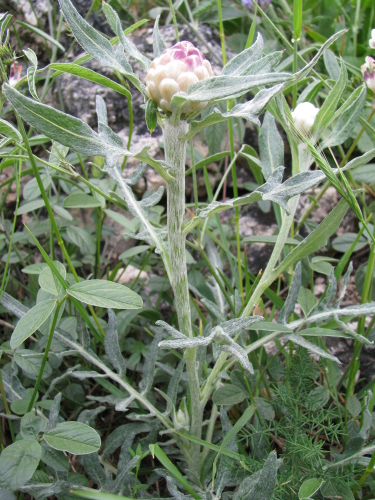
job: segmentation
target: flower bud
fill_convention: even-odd
[[[189,413],[188,412],[186,402],[186,398],[184,397],[181,402],[180,406],[177,412],[175,410],[173,413],[173,421],[174,427],[177,431],[182,429],[187,430],[189,429],[190,421]]]
[[[190,42],[183,41],[166,50],[157,58],[152,62],[146,78],[146,93],[147,97],[155,101],[161,109],[167,112],[171,112],[171,101],[174,95],[181,93],[186,93],[191,84],[214,76],[210,63],[206,60],[204,55]],[[193,102],[186,105],[183,109],[182,114],[188,114],[197,112],[205,108],[208,102]]]
[[[361,70],[365,81],[369,89],[370,88],[374,93],[375,91],[375,75],[374,71],[375,65],[375,60],[371,57],[367,56],[369,57],[366,57],[366,63],[361,66]]]
[[[304,102],[297,105],[296,109],[292,113],[293,120],[296,128],[303,131],[303,132],[308,133],[311,129],[314,123],[316,116],[319,111],[319,108],[316,108],[312,103],[308,102]]]
[[[375,30],[374,28],[371,32],[371,39],[369,40],[369,44],[370,48],[375,48]]]

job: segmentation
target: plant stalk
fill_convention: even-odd
[[[186,121],[182,120],[177,123],[173,123],[166,118],[163,128],[165,157],[166,162],[174,168],[173,173],[175,180],[167,184],[167,214],[168,236],[168,250],[170,262],[172,286],[174,291],[174,300],[180,332],[188,337],[193,338],[188,284],[185,242],[186,237],[182,232],[185,222],[185,177],[186,141],[178,138],[188,133],[188,125]],[[200,405],[200,390],[196,360],[196,348],[186,350],[184,355],[187,369],[191,406],[191,412],[190,433],[195,437],[201,438],[203,411]],[[200,446],[192,442],[188,452],[189,468],[195,476],[198,476],[200,457]]]

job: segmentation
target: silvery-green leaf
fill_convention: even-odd
[[[155,324],[158,326],[162,327],[166,332],[174,338],[177,339],[184,339],[187,337],[186,336],[165,322],[161,320],[157,320]]]
[[[189,338],[174,340],[166,340],[159,342],[159,348],[171,348],[175,349],[184,348],[192,348],[200,346],[205,346],[209,345],[212,341],[212,336],[207,337],[201,337]]]
[[[61,401],[62,394],[58,393],[54,398],[54,400],[49,413],[49,422],[47,428],[47,430],[51,430],[51,429],[55,428],[59,420],[60,405]]]
[[[340,66],[337,61],[337,59],[334,53],[330,50],[326,50],[323,55],[325,66],[327,70],[328,74],[332,80],[336,81],[339,79],[340,75]]]
[[[296,344],[307,349],[307,350],[313,354],[317,354],[321,357],[332,360],[339,364],[341,364],[340,360],[336,357],[330,354],[321,348],[309,342],[305,339],[299,335],[295,334],[292,334],[284,337]]]
[[[202,129],[211,125],[225,121],[230,118],[242,118],[255,125],[260,126],[260,123],[258,118],[259,114],[263,112],[269,101],[282,91],[283,87],[282,85],[277,85],[269,89],[263,89],[258,92],[253,99],[240,104],[235,105],[229,112],[222,112],[216,107],[213,112],[201,120],[197,121],[192,121],[188,132],[184,137],[185,139],[189,139]]]
[[[219,347],[224,351],[230,353],[232,356],[236,358],[238,362],[242,365],[245,370],[254,375],[254,371],[253,367],[248,358],[248,356],[242,347],[237,344],[233,343],[233,344]]]
[[[266,55],[259,60],[254,62],[250,64],[246,70],[242,72],[241,76],[259,75],[270,72],[278,65],[283,55],[283,51],[277,51],[279,52],[274,52]]]
[[[253,316],[245,318],[238,318],[230,320],[219,325],[225,333],[225,334],[231,337],[240,332],[244,330],[248,330],[251,325],[264,321],[264,318],[261,316]],[[262,325],[259,325],[260,330]]]
[[[277,129],[275,120],[271,113],[267,111],[265,115],[259,135],[259,147],[262,164],[262,172],[265,179],[268,180],[272,173],[276,171],[279,167],[284,165],[284,143]]]
[[[176,405],[177,396],[184,367],[185,363],[183,358],[177,366],[173,375],[168,385],[167,395],[172,403],[172,405]],[[172,408],[168,402],[166,413],[170,413],[172,410]]]
[[[49,299],[39,303],[32,308],[28,312],[17,324],[12,334],[10,341],[10,345],[12,349],[17,348],[26,340],[43,324],[52,313],[56,305],[56,299]]]
[[[60,6],[65,18],[67,21],[71,30],[78,42],[89,54],[100,62],[104,66],[108,66],[117,71],[123,74],[142,92],[144,87],[136,76],[131,70],[130,65],[125,63],[121,56],[121,52],[115,53],[109,40],[103,36],[81,17],[73,5],[70,0],[59,0]]]
[[[94,451],[94,453],[83,455],[82,460],[85,470],[89,477],[94,483],[94,484],[98,485],[100,489],[105,485],[107,481],[107,477],[104,469],[101,465],[99,460],[98,453]]]
[[[137,168],[125,179],[125,182],[130,186],[136,185],[144,174],[147,167],[147,165],[145,162],[141,162]]]
[[[128,409],[129,405],[133,402],[135,398],[132,396],[128,397],[116,404],[115,409],[117,411],[122,412],[126,412]]]
[[[345,65],[343,61],[341,61],[341,70],[340,77],[324,101],[319,111],[316,116],[314,123],[311,130],[312,137],[319,137],[321,133],[330,122],[331,121],[337,106],[340,101],[342,95],[347,85],[347,71]]]
[[[260,33],[258,34],[256,42],[246,49],[241,52],[230,60],[224,67],[221,74],[224,76],[228,75],[231,76],[237,76],[242,74],[246,70],[249,65],[260,59],[262,53],[264,42],[263,44],[263,39]]]
[[[106,353],[110,362],[119,374],[122,379],[125,375],[126,371],[126,366],[125,361],[121,353],[118,340],[117,323],[116,316],[114,312],[110,309],[108,309],[108,324],[105,337],[105,347]]]
[[[147,70],[150,68],[151,61],[140,52],[134,44],[134,43],[127,39],[123,32],[120,20],[116,12],[110,5],[103,1],[102,4],[103,11],[112,29],[119,38],[120,42],[128,54],[142,64],[143,67]]]
[[[333,35],[323,44],[310,62],[306,66],[296,73],[294,75],[299,82],[309,73],[313,66],[317,63],[321,56],[329,46],[333,44],[336,40],[342,36],[349,30],[343,29]]]
[[[324,297],[321,301],[317,310],[324,310],[330,306],[328,305],[332,302],[336,295],[337,289],[337,281],[335,277],[334,270],[332,267],[330,274]]]
[[[33,66],[32,66],[27,69],[27,78],[29,91],[33,98],[37,100],[38,101],[40,101],[38,94],[37,94],[35,82],[37,67]]]
[[[282,184],[283,167],[278,167],[270,176],[265,184],[264,184],[251,193],[244,196],[223,202],[214,201],[205,208],[200,210],[195,217],[186,224],[183,232],[186,234],[199,224],[201,219],[204,219],[209,216],[231,208],[237,207],[263,200],[269,200],[278,203],[287,213],[291,213],[288,204],[289,199],[303,192],[322,181],[325,177],[324,173],[318,171],[306,172],[293,176]]]
[[[90,347],[90,339],[88,331],[87,326],[80,314],[79,315],[77,311],[77,331],[78,339],[80,343],[85,350],[88,350]]]
[[[23,139],[21,134],[16,127],[12,124],[3,119],[0,118],[0,134],[4,135],[11,138],[16,141],[18,141],[22,143]]]
[[[31,63],[33,66],[37,67],[38,65],[38,60],[36,55],[34,51],[30,48],[23,50],[23,51],[27,58]]]
[[[335,302],[332,307],[336,309],[337,308],[339,308],[342,301],[345,296],[347,287],[349,283],[352,271],[353,271],[353,264],[352,260],[349,264],[348,268],[344,276],[343,285],[343,287],[341,293],[339,297]]]
[[[132,154],[123,146],[109,144],[104,140],[85,123],[81,120],[38,102],[24,96],[11,86],[4,84],[4,89],[6,96],[24,120],[49,137],[68,147],[80,153],[91,155],[103,156],[110,166],[118,161],[118,157],[124,155],[130,156]]]
[[[325,246],[329,237],[336,231],[340,224],[348,209],[348,206],[345,200],[341,199],[339,202],[327,216],[315,230],[311,233],[298,245],[291,252],[273,272],[278,275],[284,270],[288,268],[296,262],[301,260],[305,257]]]
[[[6,488],[13,490],[18,490],[28,482],[38,466],[41,456],[42,450],[40,444],[34,439],[22,439],[6,447],[2,452],[0,456],[0,486]]]
[[[299,261],[294,271],[292,280],[286,300],[283,307],[278,315],[278,323],[285,325],[288,323],[289,316],[294,313],[295,306],[297,302],[298,295],[302,282],[302,265]]]
[[[221,323],[225,321],[225,318],[222,312],[218,306],[207,298],[204,297],[200,299],[202,303],[206,308],[211,315],[212,315],[221,322]]]
[[[259,471],[250,476],[245,478],[239,487],[232,500],[269,500],[272,498],[274,490],[277,484],[277,471],[280,465],[275,451],[272,451],[269,455],[261,471]]]
[[[41,459],[47,466],[52,468],[58,471],[66,472],[70,470],[70,465],[69,458],[61,452],[50,447],[46,442],[42,441],[41,445],[42,447],[42,452]]]
[[[94,426],[95,424],[95,420],[98,415],[107,409],[105,406],[99,406],[99,407],[89,410],[83,410],[79,415],[77,419],[77,421],[89,426]]]
[[[269,85],[281,83],[293,79],[292,75],[285,73],[265,73],[265,74],[249,76],[223,76],[213,77],[194,84],[189,87],[187,94],[174,96],[171,101],[172,109],[179,108],[188,102],[216,101],[225,100],[230,98],[239,97],[257,87],[264,85]]]
[[[174,180],[173,173],[174,172],[170,173],[170,169],[165,167],[165,163],[159,160],[152,159],[148,153],[151,146],[148,145],[144,147],[138,153],[131,155],[135,158],[142,162],[144,162],[153,167],[156,171],[165,181],[170,182]]]
[[[153,47],[154,57],[156,58],[160,56],[162,52],[166,49],[166,46],[160,34],[159,27],[160,14],[156,18],[154,25],[153,34]]]
[[[355,90],[338,111],[341,112],[333,129],[329,134],[327,138],[323,141],[322,148],[331,147],[342,144],[351,134],[359,119],[366,101],[367,89],[366,84],[361,85],[363,86]]]
[[[361,335],[359,335],[355,332],[351,330],[350,334],[339,330],[334,330],[326,328],[316,327],[311,327],[298,332],[298,335],[309,337],[332,337],[341,338],[354,339],[362,343],[369,345],[373,345],[373,343],[366,338]],[[339,325],[342,323],[338,320],[336,320]]]
[[[158,352],[158,346],[160,341],[162,337],[162,328],[153,328],[154,338],[150,345],[148,353],[144,363],[143,372],[143,377],[141,383],[142,392],[147,393],[151,388],[152,384],[155,374],[155,363],[157,358]]]

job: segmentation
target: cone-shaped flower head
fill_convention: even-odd
[[[296,128],[305,132],[308,133],[311,129],[314,123],[317,114],[320,108],[316,108],[312,103],[308,102],[304,102],[297,105],[296,109],[292,113],[293,120]]]
[[[371,48],[375,49],[375,29],[372,29],[371,34],[371,39],[369,40],[369,44],[370,48]]]
[[[193,84],[210,77],[214,76],[210,63],[200,51],[189,41],[183,41],[166,50],[152,62],[146,80],[146,93],[147,97],[155,101],[161,109],[167,112],[171,112],[171,100],[173,96],[179,93],[186,93],[189,87]],[[182,114],[188,114],[202,110],[208,104],[205,102],[188,103],[183,109]]]
[[[362,73],[365,81],[369,89],[370,88],[374,93],[375,91],[375,71],[374,73],[375,65],[375,60],[371,57],[367,56],[369,57],[366,57],[366,63],[361,66]]]

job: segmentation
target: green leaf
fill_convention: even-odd
[[[140,296],[125,286],[113,282],[96,279],[85,281],[73,285],[67,289],[67,293],[73,297],[84,303],[99,307],[115,309],[137,309],[142,307],[143,302]]]
[[[119,259],[122,260],[128,260],[133,257],[147,251],[151,248],[149,245],[138,245],[130,248],[121,254],[120,253]]]
[[[14,140],[22,143],[23,141],[21,133],[18,130],[15,126],[3,119],[0,119],[0,134],[2,134],[13,139]]]
[[[325,100],[316,117],[313,126],[311,130],[311,135],[314,137],[319,137],[322,132],[329,123],[333,116],[337,106],[346,87],[348,78],[346,68],[344,63],[341,59],[341,69],[340,78],[334,86]]]
[[[12,334],[10,341],[10,345],[12,349],[16,349],[20,345],[28,338],[44,323],[54,310],[56,303],[56,299],[50,299],[39,303],[28,311],[17,324],[15,329]]]
[[[265,179],[268,180],[272,173],[276,171],[277,168],[284,165],[284,143],[277,129],[275,120],[271,113],[267,111],[265,115],[259,135],[259,147],[262,164],[262,172]]]
[[[151,61],[138,50],[134,43],[129,40],[124,34],[122,28],[120,19],[115,10],[107,3],[102,0],[102,8],[107,20],[110,25],[112,29],[118,37],[120,43],[125,51],[142,65],[146,71],[150,68]],[[117,50],[116,53],[117,56]]]
[[[348,205],[344,199],[341,199],[337,205],[333,209],[314,231],[298,245],[291,252],[272,273],[277,276],[286,269],[287,269],[296,262],[315,252],[327,244],[328,238],[336,231],[340,224],[348,209]]]
[[[187,95],[184,96],[177,94],[173,97],[171,102],[172,108],[178,108],[189,102],[216,101],[224,100],[230,98],[239,97],[253,89],[260,86],[281,83],[293,79],[292,75],[285,73],[266,73],[262,74],[249,76],[223,76],[213,77],[194,84],[189,87]]]
[[[0,458],[0,486],[7,488],[13,491],[17,490],[26,484],[30,479],[38,466],[41,456],[41,447],[36,440],[25,439],[16,442],[5,448],[2,452]]]
[[[52,37],[48,35],[45,31],[41,30],[35,26],[22,21],[16,21],[15,24],[17,24],[25,29],[33,32],[39,36],[40,36],[54,45],[58,48],[63,52],[65,52],[65,49],[63,45],[62,45],[56,40]]]
[[[48,264],[44,263],[36,263],[38,264],[33,264],[29,265],[22,269],[22,272],[28,274],[34,274],[39,275],[44,269],[48,267]]]
[[[349,250],[352,245],[356,239],[358,235],[354,233],[349,232],[337,237],[332,240],[332,248],[337,251],[343,253]],[[353,251],[353,252],[357,252],[369,244],[368,240],[363,236],[361,236]]]
[[[232,405],[237,404],[241,402],[246,398],[246,394],[238,387],[230,384],[226,384],[215,391],[212,399],[214,404],[219,405]]]
[[[188,482],[182,475],[176,467],[170,460],[164,452],[159,446],[158,444],[150,444],[149,447],[153,458],[156,456],[169,473],[191,494],[193,498],[197,500],[201,500],[201,498],[193,489]]]
[[[71,74],[111,89],[118,93],[123,95],[129,99],[131,99],[131,94],[128,89],[123,86],[104,76],[92,70],[73,63],[53,63],[48,65],[46,69],[53,69],[60,72],[65,73]]]
[[[24,398],[15,400],[11,404],[11,408],[12,412],[18,415],[24,415],[26,414],[33,394],[33,390],[32,388],[28,388],[27,390],[26,388],[26,395]],[[37,400],[38,398],[39,397],[34,398]]]
[[[156,58],[160,56],[162,52],[166,49],[166,46],[160,34],[159,28],[159,24],[160,16],[159,14],[156,19],[154,24],[153,35],[153,46],[154,58]]]
[[[39,284],[42,289],[54,295],[58,296],[64,290],[60,282],[57,278],[55,274],[53,273],[49,267],[47,267],[40,273],[39,278]],[[58,262],[59,261],[54,261],[54,265],[61,276],[65,281],[66,275],[66,270],[62,263]]]
[[[335,55],[332,51],[328,49],[324,52],[323,57],[326,68],[329,76],[332,80],[337,81],[340,77],[340,66]]]
[[[151,135],[157,125],[157,112],[158,106],[156,102],[151,99],[147,100],[146,109],[145,115],[147,127]]]
[[[98,450],[101,445],[101,440],[99,434],[92,428],[82,423],[70,421],[57,424],[54,428],[44,433],[44,439],[48,445],[55,449],[78,455],[82,455],[92,453]]]
[[[224,67],[221,74],[224,76],[226,75],[231,76],[238,76],[244,73],[250,65],[259,60],[262,54],[263,46],[263,38],[259,32],[255,43],[250,47],[244,50],[230,60]]]
[[[19,207],[17,211],[17,215],[21,215],[29,212],[37,210],[45,206],[44,200],[42,199],[37,199],[24,204],[23,204]]]
[[[74,490],[70,490],[70,495],[77,496],[75,497],[91,500],[134,500],[129,497],[120,496],[120,495],[101,492],[94,490],[90,491],[84,490],[81,491],[72,489]]]
[[[114,211],[110,209],[105,209],[104,211],[106,214],[108,216],[116,222],[128,230],[129,232],[134,233],[136,232],[139,226],[139,221],[136,219],[130,220],[126,217],[120,213]]]
[[[277,243],[278,235],[260,235],[258,236],[251,236],[245,237],[242,241],[243,244],[248,243],[258,243],[273,244]],[[288,238],[285,240],[285,244],[294,246],[299,245],[300,241],[292,238]]]
[[[315,411],[324,407],[329,400],[330,396],[330,394],[328,388],[324,386],[318,386],[309,393],[308,404],[310,408],[314,411]]]
[[[103,156],[110,167],[118,161],[118,157],[124,155],[131,156],[131,153],[117,142],[107,140],[92,130],[86,123],[79,119],[24,96],[11,86],[4,84],[4,91],[8,99],[24,120],[49,137],[70,148],[77,152],[91,156]]]
[[[362,408],[361,404],[358,399],[354,396],[349,396],[346,407],[347,407],[348,412],[353,416],[351,417],[357,417],[361,412]]]
[[[321,148],[336,146],[342,144],[353,132],[353,130],[361,116],[362,111],[366,101],[367,89],[366,84],[361,85],[363,86],[355,90],[337,112],[334,117],[335,119],[338,115],[338,119],[333,129],[323,143]]]
[[[307,480],[301,485],[301,486],[299,490],[298,495],[299,500],[307,500],[312,496],[319,490],[323,483],[323,479],[320,479],[315,478]]]
[[[71,193],[68,197],[64,199],[63,206],[65,208],[86,208],[101,207],[101,202],[93,196],[83,193]]]
[[[82,254],[94,255],[96,251],[95,238],[84,229],[79,227],[73,226],[68,226],[66,230],[66,234],[69,241],[76,245],[80,250]]]
[[[294,0],[293,7],[293,35],[294,43],[297,43],[301,36],[302,21],[303,5],[303,0]]]

